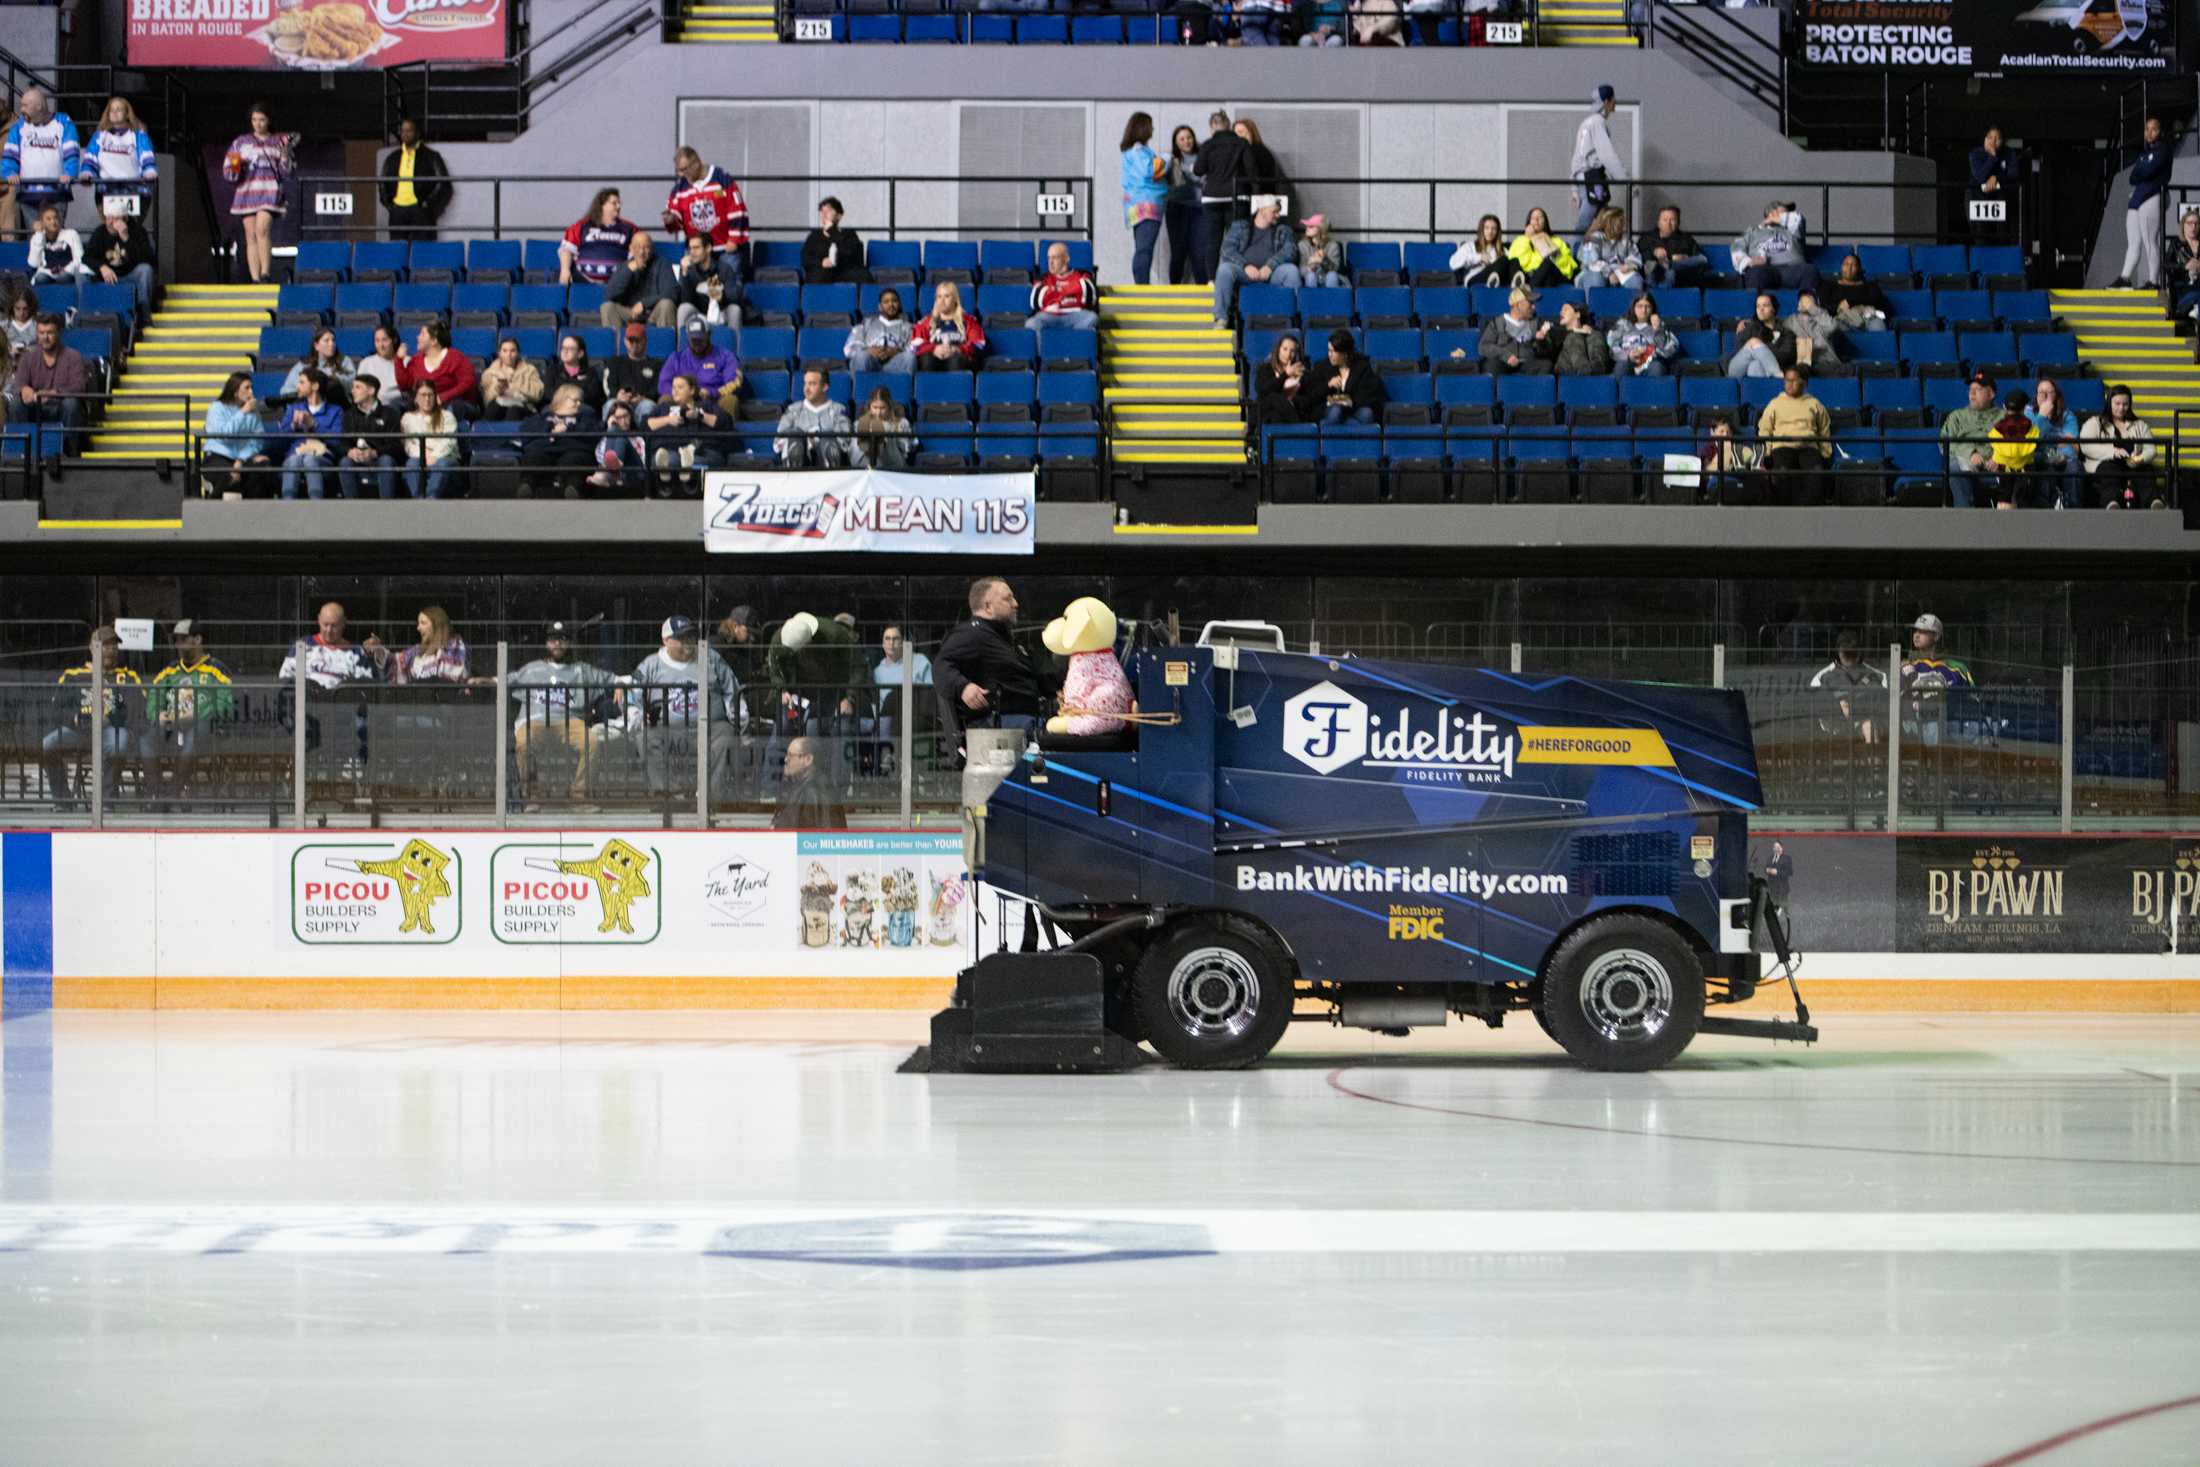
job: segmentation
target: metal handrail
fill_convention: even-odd
[[[417,77],[422,101],[420,123],[428,123],[432,95],[508,95],[512,99],[508,111],[460,114],[463,120],[484,124],[508,120],[514,132],[524,131],[536,106],[591,72],[618,53],[626,41],[661,23],[658,0],[639,0],[565,48],[555,60],[538,63],[538,54],[571,38],[569,27],[538,39],[498,62],[471,62],[425,59],[385,69],[383,80],[384,136],[392,136],[397,119],[407,115],[404,106],[405,81]],[[509,69],[510,81],[437,84],[437,74],[465,73],[474,76]]]
[[[1785,133],[1789,124],[1787,56],[1784,46],[1768,42],[1719,8],[1693,4],[1678,8],[1666,0],[1658,0],[1648,8],[1648,21],[1644,28],[1645,44],[1655,49],[1661,33],[1772,111],[1775,124]]]

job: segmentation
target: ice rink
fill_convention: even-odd
[[[1819,1017],[1827,1041],[1815,1050],[1702,1038],[1676,1068],[1643,1077],[1576,1072],[1533,1026],[1454,1028],[1407,1043],[1301,1024],[1262,1070],[1059,1079],[897,1075],[924,1026],[920,1014],[168,1014],[61,1011],[0,1023],[0,1462],[12,1467],[291,1463],[1503,1463],[2176,1464],[2200,1460],[2200,1018]]]

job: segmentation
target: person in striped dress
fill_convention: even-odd
[[[270,115],[265,104],[254,103],[249,112],[250,130],[232,140],[224,162],[224,177],[235,184],[230,213],[241,220],[249,275],[253,283],[265,283],[272,274],[272,229],[275,218],[286,211],[284,191],[295,166],[290,137],[272,133]]]

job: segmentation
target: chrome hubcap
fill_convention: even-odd
[[[1237,951],[1221,947],[1199,948],[1185,955],[1171,971],[1166,992],[1171,1017],[1191,1037],[1203,1039],[1232,1038],[1245,1032],[1258,1014],[1261,994],[1259,977],[1251,963]]]
[[[1645,1042],[1660,1033],[1673,1014],[1673,983],[1667,970],[1655,957],[1638,949],[1620,948],[1601,955],[1592,964],[1580,983],[1581,1008],[1591,1027],[1608,1041],[1627,1043]]]

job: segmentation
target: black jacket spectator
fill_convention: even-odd
[[[1006,624],[974,616],[947,634],[934,661],[934,678],[943,724],[960,731],[989,720],[994,714],[1036,716],[1041,712],[1041,682],[1027,652],[1015,643]],[[963,689],[974,684],[989,693],[992,699],[985,710],[972,710],[962,702]]]
[[[1782,325],[1762,321],[1752,318],[1738,323],[1733,339],[1733,351],[1738,352],[1751,340],[1762,340],[1771,349],[1778,364],[1783,370],[1796,364],[1796,337]]]
[[[606,402],[623,390],[632,393],[636,400],[654,402],[658,396],[658,383],[663,364],[661,359],[646,356],[638,361],[622,353],[611,360],[605,371]]]
[[[137,219],[118,215],[127,227],[119,238],[104,223],[86,239],[87,264],[95,274],[103,267],[113,271],[117,281],[125,280],[131,270],[141,265],[157,267],[151,241]]]
[[[1366,357],[1356,355],[1350,364],[1349,380],[1343,385],[1342,394],[1349,399],[1348,413],[1356,413],[1363,409],[1371,409],[1379,416],[1387,401],[1387,391],[1380,375]],[[1324,363],[1310,371],[1320,374],[1323,400],[1316,404],[1317,411],[1329,405],[1326,398],[1340,391],[1336,380],[1345,374],[1345,368]]]
[[[1321,388],[1312,367],[1301,377],[1297,390],[1287,390],[1284,377],[1264,361],[1257,370],[1255,377],[1256,417],[1261,424],[1317,421],[1324,407]]]
[[[430,232],[452,198],[448,169],[440,154],[424,143],[418,143],[414,155],[413,186],[417,203],[408,207],[395,202],[400,182],[399,171],[403,148],[392,148],[383,161],[380,171],[379,197],[393,229]]]
[[[834,830],[847,828],[845,810],[834,798],[814,769],[783,791],[773,817],[771,828],[785,830]]]
[[[1211,135],[1198,149],[1196,171],[1200,180],[1200,192],[1204,200],[1234,199],[1246,195],[1245,176],[1247,168],[1248,144],[1233,132],[1225,129]]]
[[[553,360],[542,365],[541,374],[545,388],[545,404],[553,397],[559,387],[570,382],[581,390],[584,406],[591,415],[600,415],[606,401],[605,376],[600,367],[592,363],[585,365],[576,373],[568,373],[562,361]]]
[[[401,460],[406,456],[404,446],[396,435],[401,433],[400,415],[394,408],[378,403],[373,412],[362,412],[355,404],[345,406],[343,421],[344,448],[349,449],[357,439],[364,438],[375,453]]]
[[[804,282],[811,284],[867,283],[869,279],[863,242],[855,230],[839,227],[829,232],[819,227],[808,232],[802,247],[802,268]],[[829,249],[836,251],[834,264],[828,268],[823,261]]]
[[[631,256],[614,269],[605,284],[601,317],[605,325],[622,326],[630,316],[627,309],[637,304],[644,306],[643,317],[660,326],[674,326],[676,306],[682,292],[671,261],[654,250],[639,270],[634,268]]]
[[[1279,165],[1273,153],[1262,143],[1246,143],[1239,171],[1239,195],[1248,197],[1286,192],[1286,184]]]
[[[1884,291],[1873,281],[1846,282],[1836,278],[1823,281],[1820,292],[1822,306],[1836,314],[1851,306],[1874,308],[1892,320],[1893,310]]]

